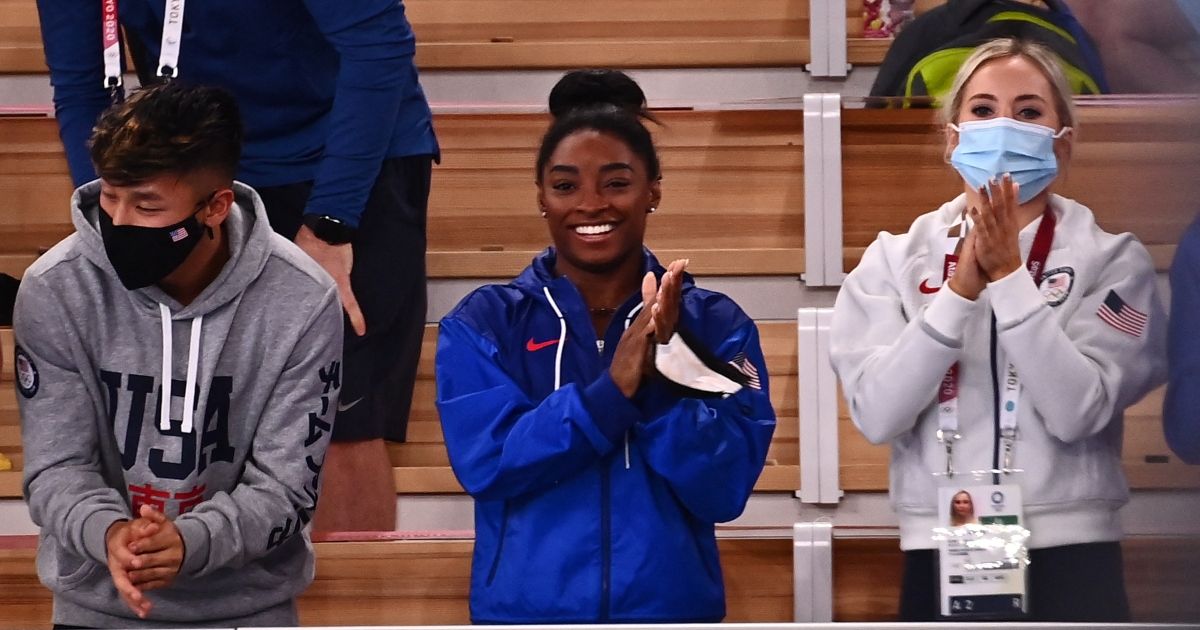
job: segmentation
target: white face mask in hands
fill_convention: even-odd
[[[658,344],[655,348],[655,370],[684,395],[696,398],[722,397],[734,394],[746,386],[755,387],[753,379],[734,364],[721,361],[689,334],[676,332],[666,344]]]
[[[969,121],[949,126],[960,134],[958,143],[951,156],[951,163],[969,185],[975,189],[981,188],[989,181],[1008,173],[1019,186],[1018,203],[1025,204],[1041,192],[1057,177],[1058,167],[1054,147],[1054,140],[1061,137],[1072,127],[1064,127],[1056,133],[1051,128],[1002,117],[987,120]]]

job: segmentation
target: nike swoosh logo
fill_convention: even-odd
[[[528,352],[535,352],[544,348],[557,344],[560,340],[556,339],[552,339],[542,342],[535,342],[532,337],[527,341],[526,348]]]
[[[924,294],[932,294],[936,293],[940,290],[940,286],[938,287],[929,287],[927,283],[928,283],[928,278],[925,278],[918,287],[919,291]]]
[[[345,404],[339,402],[337,408],[338,412],[343,412],[347,411],[351,409],[360,403],[365,398],[360,398],[352,402]]]

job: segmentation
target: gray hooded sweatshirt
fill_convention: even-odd
[[[315,560],[305,526],[317,501],[318,482],[339,393],[343,318],[333,280],[294,244],[272,232],[257,193],[235,183],[235,205],[225,223],[231,257],[215,280],[190,305],[182,306],[156,286],[130,291],[122,286],[108,260],[97,224],[99,181],[78,188],[72,199],[73,234],[46,253],[27,271],[17,299],[14,328],[17,344],[18,388],[25,459],[24,494],[40,533],[37,563],[40,580],[53,592],[55,623],[97,627],[297,625],[295,598],[312,580]],[[175,521],[186,550],[181,570],[170,587],[145,592],[154,605],[147,620],[139,620],[118,597],[106,564],[106,530],[116,521],[133,518],[141,504],[153,505]],[[192,413],[186,413],[184,400],[194,400]]]

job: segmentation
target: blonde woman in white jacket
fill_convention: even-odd
[[[890,494],[901,527],[901,545],[906,557],[900,618],[910,621],[932,620],[937,613],[935,543],[930,532],[938,525],[937,472],[1020,470],[986,475],[992,483],[1020,484],[1031,553],[1028,582],[1031,619],[1050,621],[1121,621],[1129,618],[1122,573],[1118,511],[1129,495],[1120,464],[1123,410],[1165,379],[1165,317],[1155,287],[1155,272],[1147,251],[1132,235],[1104,233],[1087,207],[1052,193],[1053,184],[1070,160],[1076,125],[1069,89],[1054,55],[1040,46],[1014,40],[997,40],[981,46],[962,66],[943,113],[947,128],[946,158],[964,180],[964,194],[916,220],[905,235],[880,234],[842,286],[834,310],[831,353],[856,425],[872,443],[891,443]],[[949,426],[944,436],[958,435],[951,458],[937,434]]]

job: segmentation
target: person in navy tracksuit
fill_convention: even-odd
[[[471,617],[475,623],[713,622],[725,615],[724,591],[713,526],[741,514],[761,470],[775,424],[756,326],[729,297],[696,287],[679,260],[664,268],[642,244],[647,218],[660,199],[658,158],[643,122],[644,94],[629,77],[614,71],[579,71],[567,74],[551,94],[552,125],[543,140],[537,166],[538,200],[554,241],[512,284],[483,286],[467,297],[441,322],[437,358],[438,406],[453,470],[476,503],[476,536],[470,596]],[[735,369],[742,387],[727,397],[706,396],[666,380],[653,366],[661,342],[677,340],[683,334],[695,350]]]

